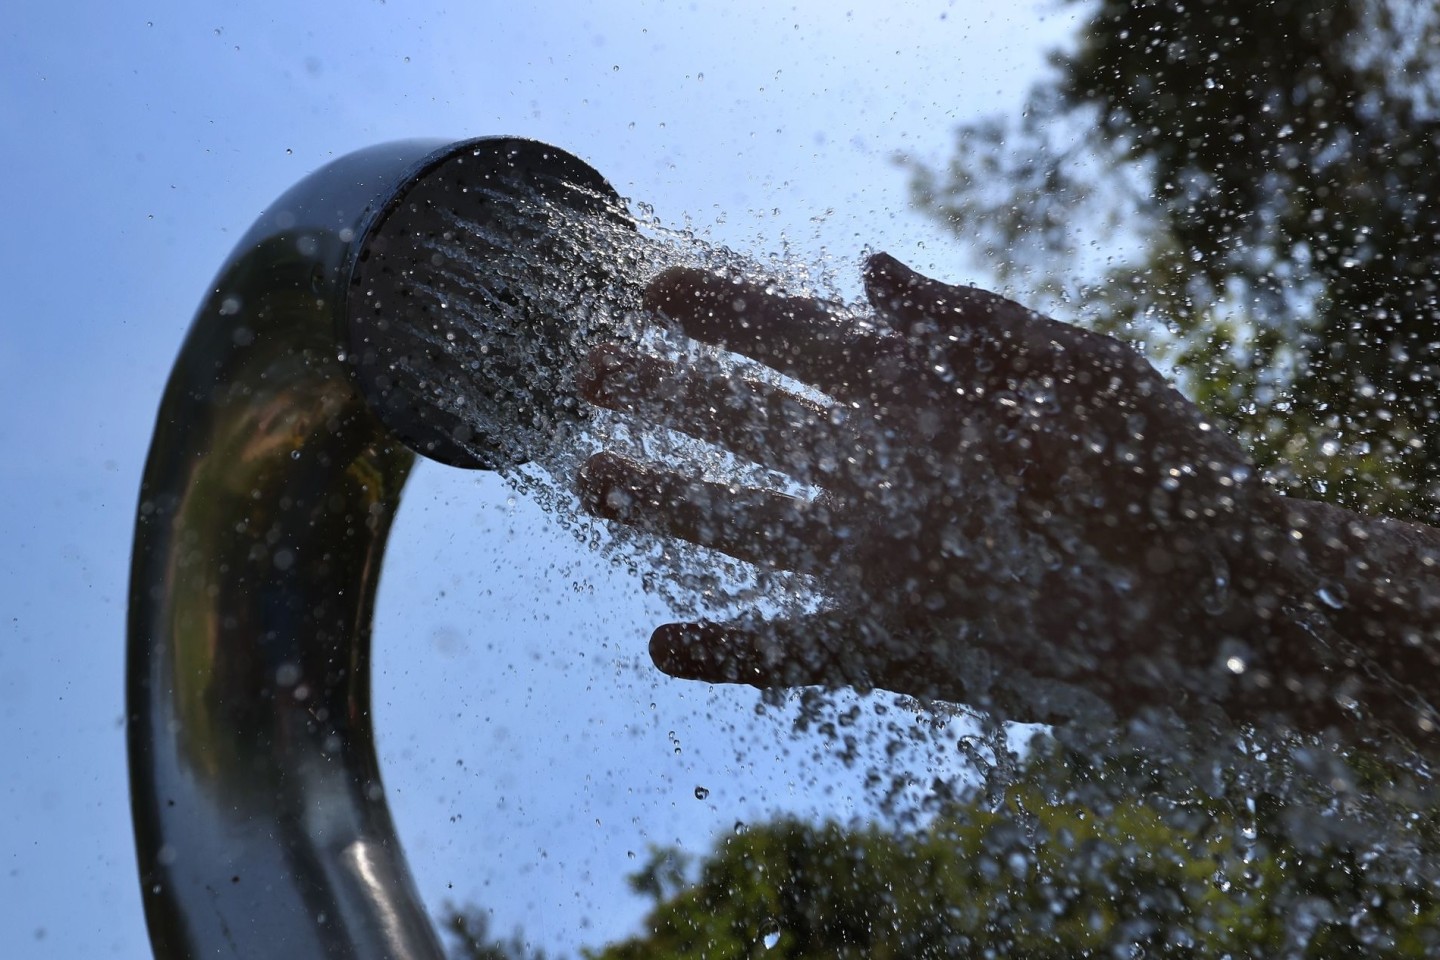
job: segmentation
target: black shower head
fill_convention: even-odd
[[[615,194],[589,166],[560,150],[527,140],[498,138],[455,143],[407,142],[370,148],[339,159],[299,183],[262,215],[221,269],[188,334],[164,394],[140,492],[129,594],[127,704],[132,806],[147,922],[158,957],[433,958],[444,956],[410,876],[385,800],[370,724],[370,618],[386,539],[415,452],[463,467],[492,467],[523,459],[558,426],[581,415],[566,385],[592,312],[587,299],[627,298],[622,285],[611,287],[599,236],[631,229]]]
[[[345,303],[343,341],[362,392],[387,426],[417,452],[450,465],[492,468],[525,459],[581,412],[573,393],[573,371],[595,331],[591,327],[635,299],[616,275],[618,249],[635,230],[613,188],[593,169],[567,152],[534,141],[504,138],[476,141],[434,159],[380,209],[355,251]],[[606,310],[586,309],[602,299]]]

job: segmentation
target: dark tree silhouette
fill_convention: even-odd
[[[1055,73],[1035,88],[1025,117],[991,119],[959,129],[956,154],[944,169],[910,162],[921,208],[950,223],[970,248],[979,243],[1012,282],[1065,294],[1082,278],[1079,313],[1109,330],[1145,337],[1178,364],[1194,397],[1240,428],[1262,464],[1297,491],[1434,524],[1440,502],[1436,359],[1440,344],[1440,18],[1433,4],[1403,0],[1189,0],[1179,3],[1102,0],[1073,52],[1057,60]]]
[[[1320,842],[1298,844],[1285,837],[1284,807],[1262,798],[1254,811],[1200,794],[1093,803],[1088,789],[1096,778],[1132,779],[1113,764],[1100,767],[1053,750],[1042,753],[996,803],[975,792],[960,798],[921,829],[905,832],[783,819],[724,836],[692,866],[679,851],[659,847],[629,882],[651,904],[643,935],[581,954],[589,960],[640,960],[701,957],[717,960],[763,957],[781,960],[940,958],[975,956],[1050,958],[1133,956],[1200,958],[1229,956],[1400,957],[1433,955],[1440,945],[1440,906],[1423,880],[1381,879],[1346,846]],[[486,942],[480,912],[473,909],[454,960],[522,960],[519,935],[507,943]],[[449,927],[461,930],[460,914],[453,914]]]
[[[448,953],[456,960],[547,960],[546,952],[529,946],[521,932],[517,931],[507,938],[492,935],[490,916],[484,909],[477,906],[460,907],[448,906],[442,919],[442,928],[452,942]]]

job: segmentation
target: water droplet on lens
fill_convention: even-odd
[[[773,949],[778,943],[781,937],[782,933],[778,923],[774,921],[769,921],[762,931],[762,943],[766,949]]]

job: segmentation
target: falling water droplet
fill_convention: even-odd
[[[778,923],[772,920],[767,923],[762,931],[762,943],[766,949],[773,949],[778,943],[781,937],[782,932]]]
[[[701,786],[697,786],[694,791],[694,795],[697,800],[704,800],[708,798],[709,792],[708,788]]]

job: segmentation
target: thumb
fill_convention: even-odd
[[[834,651],[842,638],[835,619],[819,614],[799,618],[768,620],[755,613],[730,622],[669,623],[654,630],[648,647],[653,662],[661,671],[673,677],[715,683],[741,683],[761,688],[818,685],[833,687],[854,684],[858,678]]]
[[[877,253],[868,258],[863,268],[863,280],[868,300],[879,316],[895,328],[912,335],[928,330],[950,333],[970,332],[998,339],[1007,339],[1023,325],[1038,316],[1020,304],[980,288],[947,284],[925,277],[887,253]]]
[[[890,326],[907,334],[917,332],[916,328],[925,324],[934,325],[935,304],[940,301],[944,286],[923,276],[887,253],[870,255],[863,266],[862,275],[867,298],[879,318]]]

